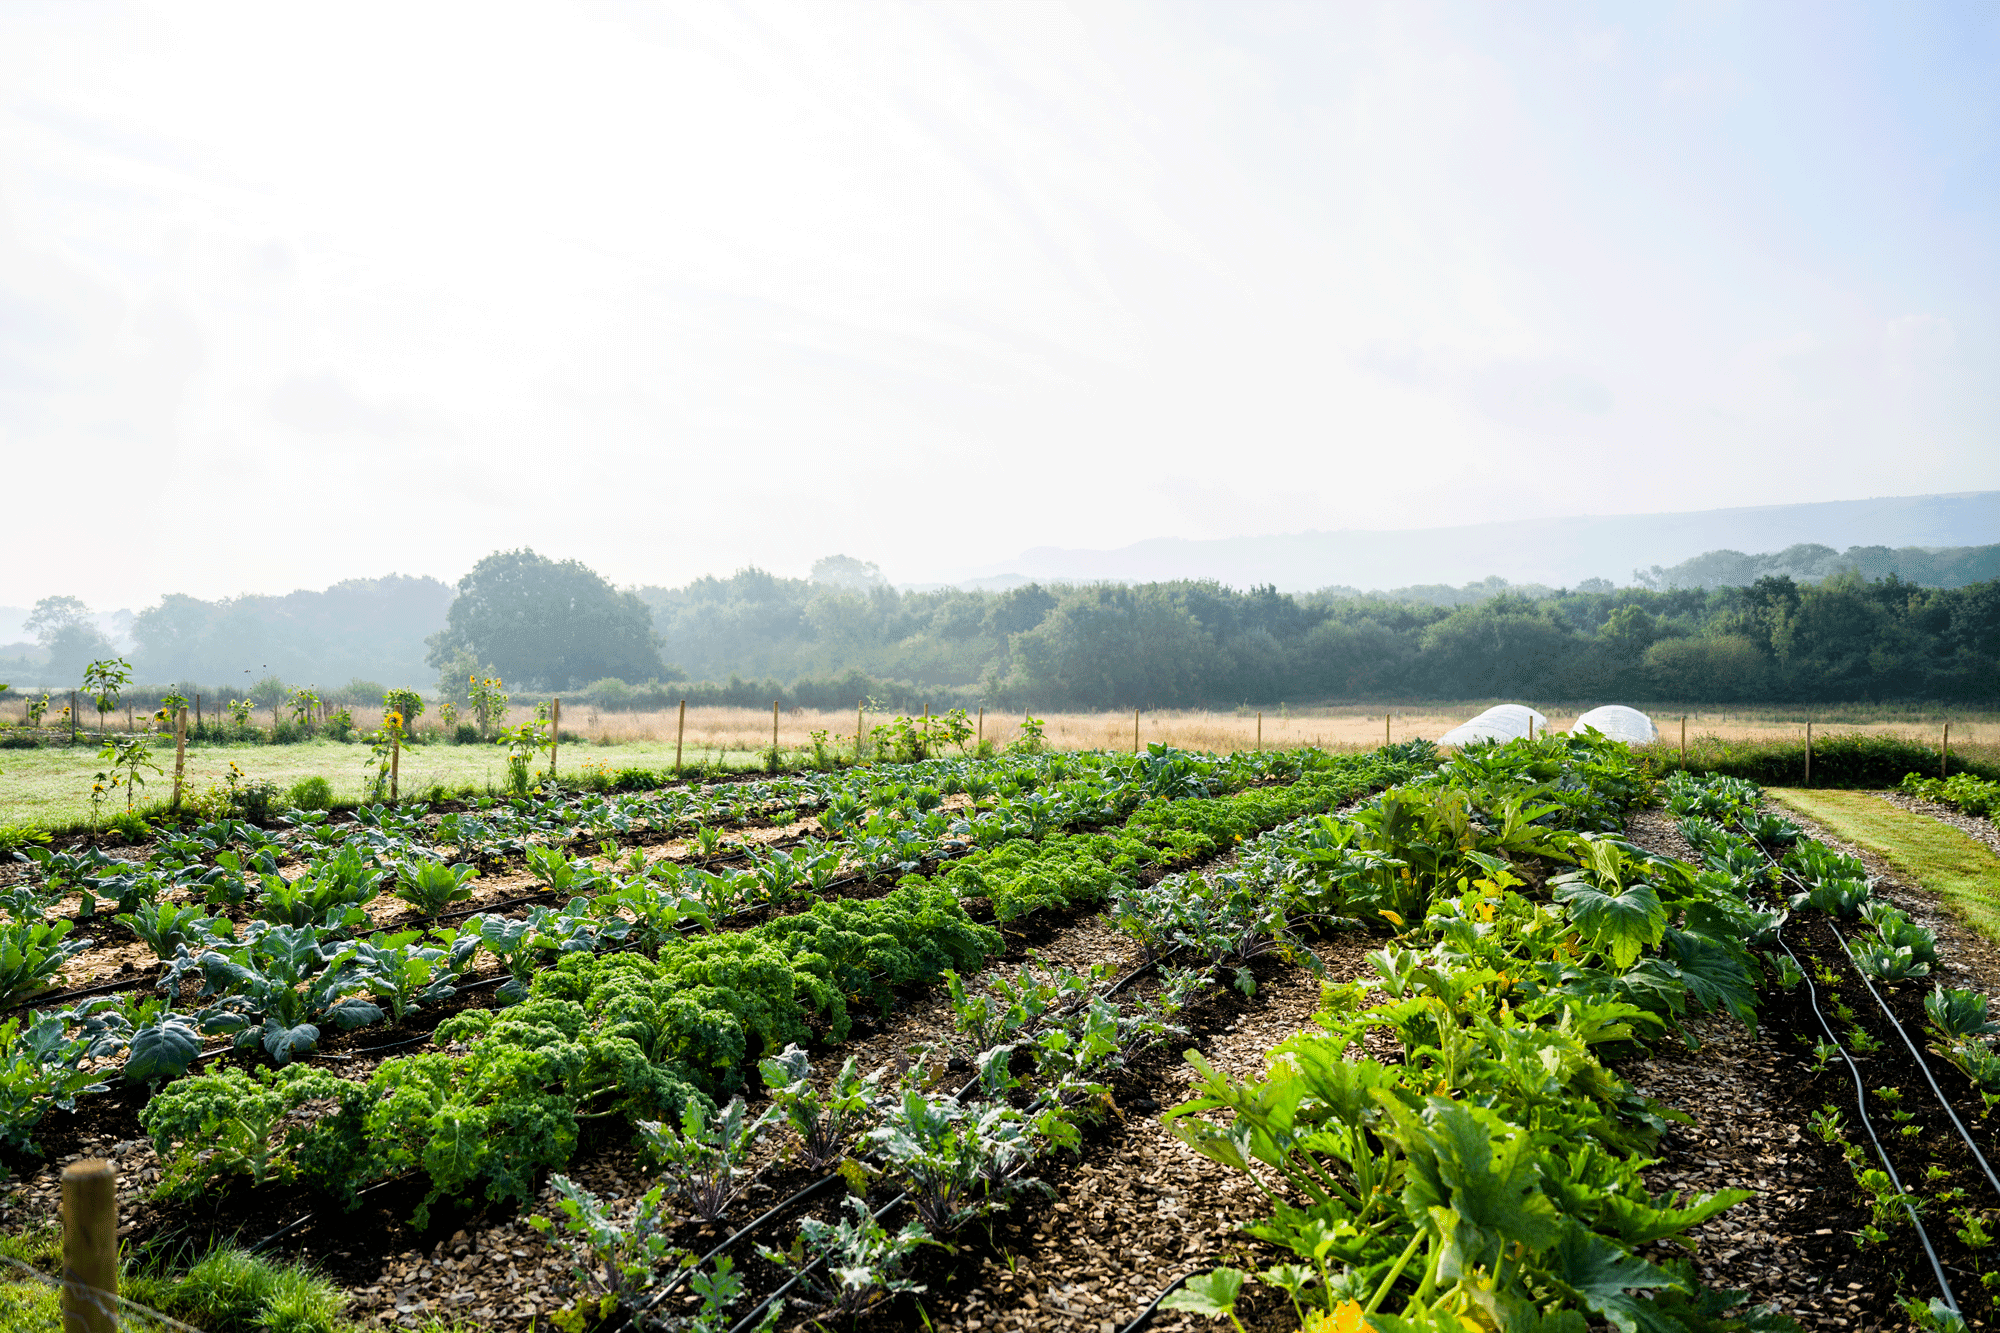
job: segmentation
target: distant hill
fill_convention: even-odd
[[[1281,591],[1310,591],[1328,587],[1385,588],[1422,584],[1461,585],[1497,576],[1510,582],[1574,587],[1593,577],[1624,586],[1684,566],[1706,553],[1784,552],[1806,545],[1830,552],[1881,548],[1917,569],[1909,549],[1978,547],[2000,542],[2000,491],[1725,509],[1669,514],[1593,516],[1505,521],[1457,527],[1391,531],[1350,530],[1208,540],[1157,538],[1110,551],[1039,546],[1000,564],[969,570],[952,585],[993,589],[1028,582],[1136,582],[1211,577],[1240,588],[1274,583]],[[1955,570],[1939,576],[1964,581]]]

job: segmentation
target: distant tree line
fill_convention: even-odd
[[[462,696],[469,676],[501,676],[510,689],[586,695],[606,707],[659,707],[678,701],[844,707],[865,696],[897,709],[927,702],[1060,709],[1483,698],[1716,702],[1991,701],[2000,696],[2000,578],[1946,588],[1844,571],[1814,582],[1768,573],[1743,585],[1615,588],[1600,579],[1566,590],[1485,583],[1362,594],[1344,588],[1299,595],[1199,581],[1077,586],[1031,584],[1002,591],[897,591],[873,567],[842,556],[820,561],[810,579],[785,579],[754,568],[673,588],[617,589],[582,564],[520,550],[487,556],[453,588],[429,579],[354,580],[319,593],[210,602],[172,595],[134,620],[138,679],[155,681],[330,682],[352,677]],[[45,598],[30,621],[49,655],[101,654],[107,647],[75,598]],[[74,682],[81,659],[50,675],[48,683]]]
[[[1716,701],[1993,700],[2000,692],[2000,580],[1943,590],[1845,573],[1812,585],[1775,575],[1745,587],[1560,591],[1536,598],[1509,591],[1456,607],[1339,592],[1289,596],[1269,587],[1238,591],[1210,582],[901,593],[885,586],[860,590],[746,570],[728,579],[702,579],[679,589],[645,588],[666,656],[689,675],[713,681],[737,671],[778,679],[823,679],[847,670],[920,685],[961,687],[995,704],[1055,708],[1186,706],[1248,702],[1495,697]]]

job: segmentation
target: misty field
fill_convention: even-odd
[[[1304,746],[1341,751],[1368,749],[1389,740],[1436,739],[1493,701],[1402,707],[1359,705],[1297,710],[1140,710],[1136,741],[1216,753]],[[309,776],[324,777],[339,804],[359,801],[373,778],[366,745],[317,740],[287,746],[253,743],[189,747],[186,782],[192,795],[224,782],[233,763],[246,779],[269,781],[284,789]],[[103,767],[95,743],[0,752],[0,822],[66,828],[90,821],[92,776]],[[557,757],[561,774],[629,768],[668,770],[674,764],[678,711],[627,712],[581,707],[563,713],[564,742]],[[431,790],[499,792],[506,779],[506,750],[496,743],[453,745],[434,738],[403,750],[399,792],[407,799]],[[689,708],[680,754],[684,765],[747,766],[769,752],[773,717],[768,709]],[[1804,735],[1805,710],[1711,708],[1686,712],[1689,741],[1795,741]],[[1812,711],[1818,732],[1892,734],[1935,746],[1944,714],[1854,705]],[[1132,712],[1038,714],[1047,744],[1063,750],[1131,750],[1136,739]],[[777,744],[793,760],[807,760],[820,733],[830,752],[844,760],[855,752],[856,712],[792,710],[778,713]],[[2000,761],[2000,713],[1952,713],[1952,752],[1970,758]],[[978,737],[1004,747],[1022,738],[1022,717],[988,712],[974,717]],[[137,801],[141,807],[165,800],[171,792],[172,740],[160,736],[156,759],[168,773],[149,778]],[[1681,711],[1649,707],[1669,749],[1679,744]],[[1568,730],[1581,710],[1573,706],[1537,705],[1557,730]],[[362,731],[379,727],[381,709],[355,708],[355,722]],[[894,715],[868,712],[860,720],[864,735]],[[530,707],[510,709],[509,725],[533,719]],[[102,807],[106,818],[124,809],[123,792]]]

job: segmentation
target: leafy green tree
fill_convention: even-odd
[[[1654,643],[1645,653],[1644,670],[1659,699],[1676,702],[1737,702],[1762,698],[1768,690],[1769,661],[1754,641],[1744,635],[1723,635],[1710,638],[1671,638]]]
[[[95,627],[88,607],[81,599],[71,596],[51,596],[38,600],[23,625],[50,654],[45,677],[56,682],[77,680],[90,662],[111,657],[114,645]]]
[[[92,624],[92,617],[87,605],[80,599],[73,596],[60,595],[40,598],[25,620],[24,626],[46,648],[63,630]]]
[[[1423,631],[1420,640],[1424,669],[1433,690],[1455,697],[1472,699],[1513,696],[1550,697],[1556,693],[1558,681],[1584,647],[1585,640],[1556,621],[1548,605],[1508,594],[1472,606],[1462,607]]]
[[[458,584],[458,594],[447,615],[447,629],[429,639],[429,665],[441,669],[462,650],[491,665],[503,679],[560,689],[607,676],[636,681],[659,676],[664,669],[648,606],[634,593],[618,591],[577,560],[556,561],[527,549],[495,553],[480,561]]]
[[[1180,705],[1200,700],[1203,681],[1216,675],[1228,660],[1193,615],[1177,604],[1162,585],[1139,588],[1100,586],[1072,591],[1037,627],[1012,639],[1016,667],[1008,689],[1023,698],[1061,700],[1089,708]]]

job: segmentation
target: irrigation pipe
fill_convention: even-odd
[[[1860,1118],[1890,1179],[1907,1211],[1948,1306],[1956,1314],[1959,1308],[1953,1291],[1909,1193],[1902,1184],[1894,1166],[1882,1145],[1867,1111],[1865,1088],[1856,1063],[1828,1023],[1817,1002],[1816,988],[1788,944],[1784,941],[1781,927],[1775,934],[1778,943],[1801,973],[1807,987],[1809,1003],[1815,1016],[1830,1042],[1838,1049],[1849,1070],[1854,1086]]]
[[[1900,1037],[1960,1136],[1986,1176],[1996,1195],[2000,1197],[2000,1180],[1972,1138],[1929,1069],[1919,1050],[1857,962],[1838,928],[1830,925],[1831,932],[1880,1008]]]
[[[1201,1270],[1192,1270],[1176,1279],[1156,1295],[1150,1304],[1124,1327],[1123,1333],[1138,1333],[1148,1322],[1166,1297],[1181,1287]]]
[[[1830,1043],[1838,1050],[1849,1071],[1854,1086],[1858,1114],[1892,1185],[1903,1203],[1948,1307],[1955,1315],[1960,1311],[1955,1295],[1920,1217],[1910,1191],[1904,1187],[1868,1113],[1865,1087],[1856,1062],[1829,1024],[1817,1001],[1817,988],[1783,936],[1781,925],[1774,930],[1774,937],[1798,971],[1807,988],[1809,1006]],[[1773,859],[1762,845],[1751,839],[1768,860]],[[1781,883],[1785,873],[1779,865]]]
[[[2000,1198],[2000,1180],[1942,1090],[1916,1044],[1857,961],[1837,924],[1829,923],[1829,930],[1889,1024],[1893,1027],[1957,1132],[1986,1177],[1996,1196]],[[1781,863],[1752,839],[1778,872],[1782,881],[1788,878],[1803,891],[1806,886],[1794,875],[1788,875]]]

